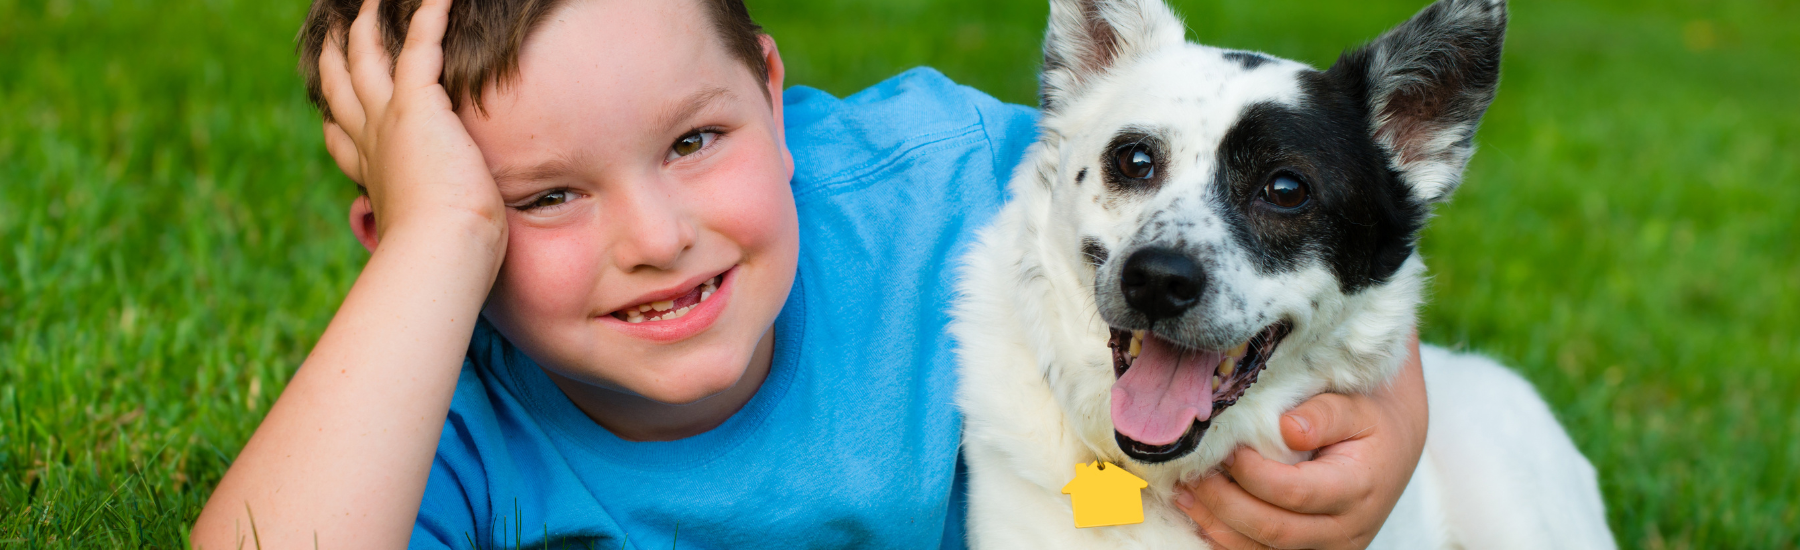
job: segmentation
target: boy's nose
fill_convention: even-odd
[[[622,237],[616,241],[614,256],[620,267],[630,271],[640,268],[671,269],[685,251],[693,245],[697,234],[694,227],[678,207],[675,198],[658,190],[653,185],[640,187],[644,192],[635,193],[615,227]]]

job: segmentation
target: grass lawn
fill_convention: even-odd
[[[354,189],[331,164],[293,69],[292,38],[307,4],[300,0],[0,0],[0,547],[181,547],[184,528],[326,323],[366,256],[343,224]],[[1600,471],[1612,526],[1623,548],[1792,548],[1800,546],[1800,254],[1794,240],[1800,209],[1800,64],[1800,4],[1787,0],[1527,0],[1516,3],[1502,90],[1478,139],[1482,147],[1455,202],[1441,209],[1422,246],[1437,278],[1422,330],[1426,341],[1489,353],[1533,379]],[[781,41],[793,82],[845,95],[913,65],[928,65],[1008,101],[1032,103],[1044,0],[751,0],[752,10]],[[1411,14],[1423,1],[1179,0],[1195,39],[1321,64]]]

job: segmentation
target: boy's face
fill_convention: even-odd
[[[509,238],[504,264],[483,313],[512,342],[561,378],[633,393],[663,403],[691,403],[734,386],[783,305],[794,278],[798,249],[798,223],[788,182],[793,172],[781,125],[779,70],[767,86],[727,52],[697,2],[587,1],[568,2],[527,39],[520,59],[521,79],[486,96],[486,116],[466,107],[460,115],[491,168],[508,207]]]

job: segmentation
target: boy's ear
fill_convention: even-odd
[[[356,238],[370,253],[374,252],[378,244],[379,238],[377,224],[369,197],[365,194],[360,196],[355,199],[349,209],[348,222]]]
[[[1508,17],[1505,0],[1439,0],[1367,46],[1346,54],[1326,73],[1344,84],[1348,89],[1361,91],[1373,120],[1373,135],[1392,157],[1392,167],[1401,173],[1415,200],[1426,203],[1445,201],[1460,183],[1463,171],[1474,150],[1472,139],[1485,112],[1495,96],[1499,80],[1502,49]]]
[[[770,100],[778,106],[782,103],[782,96],[785,74],[785,68],[780,55],[777,43],[773,37],[767,34],[762,34],[758,36],[767,69],[766,85],[770,94]]]
[[[1114,68],[1152,51],[1185,42],[1185,26],[1162,0],[1052,0],[1044,47],[1044,61],[1039,105],[1045,112],[1053,112],[1080,95],[1097,80]]]
[[[775,39],[766,33],[759,36],[767,70],[766,89],[773,113],[773,129],[775,133],[776,142],[782,153],[789,178],[794,174],[794,164],[790,150],[786,147],[785,134],[783,87],[784,86],[785,68]]]

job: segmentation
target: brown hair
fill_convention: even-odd
[[[562,5],[565,0],[455,0],[450,7],[448,27],[444,39],[444,69],[440,81],[450,95],[453,109],[460,109],[466,97],[480,110],[483,89],[490,81],[503,85],[518,76],[518,60],[526,37],[544,17]],[[308,98],[329,121],[332,115],[322,93],[318,61],[324,49],[324,42],[332,30],[347,29],[361,8],[362,0],[314,0],[297,39],[300,58],[299,71],[305,79]],[[754,76],[768,83],[768,68],[760,43],[761,27],[752,20],[742,0],[697,0],[708,16],[728,53],[746,65]],[[412,14],[418,9],[423,0],[385,0],[378,8],[378,22],[391,61],[399,55]]]

